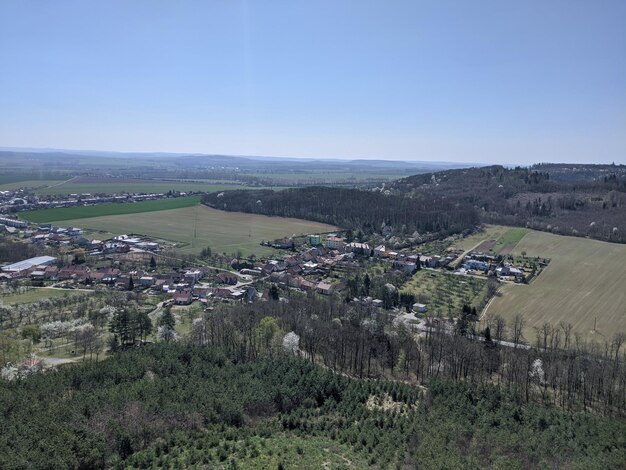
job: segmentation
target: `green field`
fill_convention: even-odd
[[[92,194],[109,194],[126,192],[137,193],[165,193],[171,190],[184,192],[189,191],[194,191],[211,192],[232,189],[241,189],[246,187],[236,184],[210,184],[198,182],[199,183],[177,181],[169,182],[160,181],[130,182],[96,182],[92,183],[78,182],[67,182],[58,186],[41,188],[35,191],[38,195],[56,195],[79,194],[87,193]]]
[[[141,213],[196,206],[200,200],[200,196],[192,196],[190,197],[184,197],[146,201],[131,203],[110,203],[91,206],[81,206],[65,208],[57,208],[25,212],[21,214],[21,218],[32,222],[41,223],[56,222],[114,215]]]
[[[7,190],[13,190],[23,188],[46,188],[49,186],[58,184],[63,182],[65,180],[22,180],[24,181],[13,182],[9,182],[0,184],[0,190],[4,191]]]
[[[498,254],[504,251],[504,254],[513,249],[528,232],[527,228],[513,228],[504,226],[492,225],[486,225],[482,231],[471,235],[455,243],[454,246],[466,251],[475,249],[478,250],[483,242],[493,241],[493,246],[488,251],[493,254]]]
[[[23,293],[4,296],[0,296],[0,303],[7,305],[12,304],[23,304],[36,302],[40,300],[56,297],[63,297],[75,293],[75,290],[63,289],[39,288],[32,288]]]
[[[285,236],[329,232],[338,228],[328,225],[299,219],[272,217],[260,215],[221,211],[201,205],[190,207],[154,212],[147,212],[69,220],[64,220],[63,224],[101,231],[116,235],[132,233],[148,235],[157,239],[172,241],[185,253],[199,254],[203,247],[210,246],[214,252],[236,253],[239,249],[245,255],[251,254],[264,255],[275,253],[274,249],[258,245],[263,240],[271,240]]]
[[[486,291],[486,280],[467,276],[456,275],[425,269],[421,269],[402,287],[401,292],[414,294],[417,302],[423,303],[427,305],[429,313],[434,314],[439,313],[445,316],[449,315],[458,316],[464,304],[478,307]]]
[[[496,239],[495,245],[492,249],[494,254],[508,254],[513,250],[529,231],[528,229],[524,228],[510,228],[503,233],[500,237]]]
[[[542,232],[530,231],[512,251],[515,256],[525,251],[531,257],[537,256],[551,258],[551,262],[534,282],[529,285],[503,285],[487,309],[486,315],[500,314],[510,323],[517,312],[525,318],[527,325],[525,336],[527,341],[535,341],[534,327],[538,327],[547,322],[556,325],[560,322],[572,323],[575,332],[589,339],[594,338],[600,340],[611,337],[616,332],[626,332],[626,246],[593,240],[555,235]],[[598,329],[593,332],[595,321]]]

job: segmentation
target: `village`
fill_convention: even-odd
[[[260,259],[253,257],[246,259],[224,254],[212,254],[210,258],[178,259],[173,251],[163,249],[163,242],[141,235],[132,234],[115,236],[104,240],[86,236],[80,228],[59,226],[47,223],[34,224],[4,216],[0,221],[0,230],[23,243],[28,243],[42,255],[1,266],[0,281],[8,284],[71,289],[134,291],[159,296],[175,305],[190,305],[197,301],[207,310],[216,302],[250,302],[266,300],[275,292],[271,287],[300,292],[310,292],[325,296],[338,295],[353,301],[384,308],[397,307],[399,301],[385,302],[384,291],[378,290],[379,296],[372,296],[368,289],[351,289],[351,280],[360,273],[369,271],[396,275],[396,279],[406,280],[422,269],[460,276],[467,276],[510,283],[529,283],[550,260],[531,260],[471,251],[467,252],[449,247],[436,254],[407,249],[390,249],[383,243],[372,247],[369,243],[355,241],[350,233],[317,234],[260,242],[276,249],[276,256]],[[425,303],[415,302],[411,309],[416,313],[426,313],[429,307]]]

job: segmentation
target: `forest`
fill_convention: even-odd
[[[267,190],[244,191],[240,190],[208,194],[203,197],[203,203],[223,210],[302,218],[337,225],[344,228],[361,230],[366,235],[380,230],[383,224],[392,226],[406,233],[429,233],[444,236],[473,229],[479,222],[527,227],[563,235],[582,236],[613,242],[626,242],[626,172],[622,166],[589,166],[539,165],[535,167],[509,169],[499,166],[449,170],[415,175],[390,182],[372,190],[319,187],[295,188],[274,192]]]
[[[611,242],[626,242],[626,170],[624,166],[576,165],[553,165],[509,169],[499,166],[452,170],[412,176],[395,181],[389,185],[390,193],[418,199],[442,199],[456,201],[460,204],[467,204],[477,208],[482,222],[521,226],[564,235],[585,236]]]
[[[379,192],[352,189],[321,187],[310,187],[306,188],[287,189],[275,192],[270,190],[238,190],[207,194],[202,198],[203,203],[218,209],[306,219],[335,225],[368,234],[379,231],[384,224],[393,226],[409,234],[414,232],[444,235],[461,232],[472,228],[479,223],[477,211],[469,204],[462,204],[442,198],[423,200],[383,194]]]
[[[335,467],[348,467],[399,468],[404,466],[430,468],[486,467],[499,468],[558,467],[581,468],[619,468],[626,459],[626,424],[622,421],[588,413],[571,413],[526,402],[517,394],[489,384],[482,385],[438,379],[429,380],[427,388],[420,389],[392,380],[364,381],[342,376],[287,352],[264,353],[246,360],[225,348],[179,343],[161,343],[114,354],[110,359],[38,375],[16,382],[0,382],[0,411],[2,415],[0,439],[0,467],[6,469],[29,468],[319,468],[335,456],[345,460]]]
[[[296,461],[306,468],[318,468],[326,462],[328,453],[342,460],[334,466],[386,468],[395,467],[455,468],[459,467],[526,468],[533,467],[620,468],[626,460],[626,373],[623,334],[599,343],[585,342],[565,324],[537,328],[535,339],[523,338],[523,318],[507,324],[500,318],[492,318],[484,331],[476,331],[472,309],[464,308],[454,328],[442,318],[428,318],[429,329],[416,333],[410,326],[383,311],[337,299],[282,293],[286,300],[219,308],[194,319],[189,336],[176,340],[166,337],[156,343],[115,341],[106,361],[85,354],[81,364],[10,381],[0,380],[0,468],[206,468],[293,468]],[[110,331],[121,335],[120,316],[110,318]]]

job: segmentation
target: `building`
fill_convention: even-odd
[[[425,304],[419,303],[414,303],[412,307],[415,312],[423,313],[427,312],[427,307]]]
[[[173,299],[175,304],[178,305],[187,305],[191,304],[193,299],[192,296],[192,292],[187,290],[188,291],[179,291],[174,293]]]
[[[54,264],[57,260],[56,258],[49,256],[39,256],[8,265],[2,267],[2,271],[7,272],[18,272],[26,270],[36,266],[48,266]]]
[[[24,228],[28,227],[28,223],[24,221],[22,221],[15,219],[0,217],[0,224],[5,225],[11,227],[20,228]]]
[[[476,260],[472,259],[468,260],[465,260],[467,261],[463,264],[466,269],[473,270],[485,271],[489,269],[489,264],[483,261]]]
[[[313,246],[320,245],[321,243],[321,237],[320,235],[312,234],[313,235],[308,235],[307,240],[308,244]]]
[[[343,249],[344,247],[344,239],[340,237],[334,236],[327,236],[326,241],[326,247],[332,249]]]
[[[371,252],[371,248],[369,244],[365,243],[352,242],[347,245],[346,246],[346,252],[361,253],[368,256],[369,256]]]

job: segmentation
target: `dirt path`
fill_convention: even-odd
[[[57,187],[63,185],[67,183],[71,183],[73,181],[78,179],[80,177],[76,176],[67,180],[47,187],[48,188],[52,188]]]

